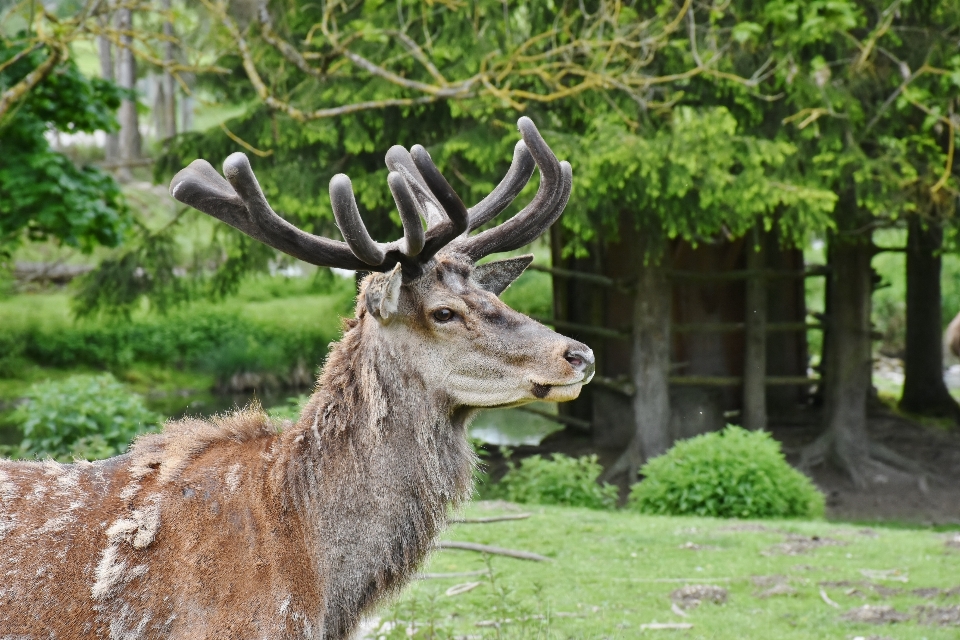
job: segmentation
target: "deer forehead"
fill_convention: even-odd
[[[421,311],[429,312],[440,306],[449,306],[455,311],[463,313],[473,312],[487,314],[509,308],[493,294],[482,289],[471,277],[473,269],[470,265],[456,262],[440,262],[433,271],[427,273],[409,286],[414,305]]]

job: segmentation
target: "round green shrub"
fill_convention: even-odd
[[[724,431],[701,435],[678,443],[663,455],[649,461],[640,471],[646,478],[632,488],[627,507],[648,514],[711,516],[727,518],[767,518],[818,517],[824,513],[824,497],[808,478],[787,463],[777,442],[766,432],[753,432],[729,425]]]
[[[92,459],[109,457],[124,452],[132,439],[141,432],[158,424],[162,417],[147,409],[141,396],[129,391],[110,374],[95,375],[77,375],[61,380],[36,383],[28,389],[25,402],[15,409],[11,417],[24,436],[23,442],[11,453],[17,457],[49,457],[68,462],[75,457]]]
[[[597,479],[603,470],[595,455],[573,458],[560,454],[553,454],[550,460],[537,455],[522,459],[518,465],[511,463],[509,472],[491,489],[494,496],[514,502],[534,504],[573,506],[603,509],[615,507],[618,495],[617,487],[609,484],[598,484]]]

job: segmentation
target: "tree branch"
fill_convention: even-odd
[[[66,59],[66,51],[60,43],[46,45],[51,47],[50,54],[45,61],[29,73],[21,80],[0,95],[0,119],[2,119],[11,106],[18,101],[27,93],[47,77],[62,60]]]

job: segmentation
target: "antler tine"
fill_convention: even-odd
[[[572,188],[572,170],[568,162],[560,163],[541,136],[533,122],[527,117],[521,117],[517,123],[526,146],[540,170],[541,180],[536,196],[526,207],[506,222],[472,237],[465,238],[458,242],[459,247],[474,261],[495,252],[516,249],[532,241],[557,219],[565,206]]]
[[[351,181],[345,174],[336,174],[329,183],[329,192],[334,215],[345,241],[356,256],[366,263],[367,267],[381,265],[386,255],[386,247],[371,238],[361,218],[355,199]]]
[[[439,171],[426,149],[420,145],[414,145],[411,149],[411,155],[417,169],[434,196],[439,202],[448,220],[428,231],[428,236],[433,235],[433,238],[428,237],[428,244],[434,244],[438,249],[466,231],[469,224],[469,216],[466,208],[459,196]],[[433,243],[429,241],[434,238]]]
[[[388,169],[398,172],[406,179],[407,185],[412,192],[420,214],[427,223],[428,229],[432,228],[446,220],[441,204],[430,190],[416,166],[410,152],[400,145],[395,145],[386,153],[385,160]]]
[[[520,139],[515,146],[513,158],[510,168],[500,183],[494,190],[468,211],[469,215],[469,221],[468,232],[474,230],[499,215],[518,196],[533,174],[536,164],[524,141]]]
[[[521,217],[523,211],[501,225],[470,238],[465,243],[465,252],[474,261],[492,253],[516,250],[532,242],[556,221],[562,213],[568,202],[572,189],[572,168],[568,161],[559,162],[560,172],[558,198],[552,209],[540,212],[536,215]]]
[[[391,171],[388,176],[388,185],[393,195],[404,229],[404,245],[400,247],[401,252],[410,257],[418,255],[424,247],[424,232],[416,201],[408,186],[407,181],[399,172]]]
[[[276,214],[267,202],[244,154],[235,152],[224,163],[225,181],[207,161],[196,160],[175,175],[171,182],[170,193],[177,200],[220,220],[253,238],[294,257],[314,265],[352,269],[362,268],[363,264],[344,243],[313,235],[296,228]]]

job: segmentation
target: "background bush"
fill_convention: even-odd
[[[336,328],[307,326],[297,329],[271,327],[239,317],[211,312],[193,312],[133,321],[115,321],[93,324],[87,323],[50,328],[7,330],[0,328],[0,348],[12,346],[0,359],[0,375],[9,375],[24,358],[41,365],[59,367],[87,367],[116,370],[138,362],[185,369],[208,371],[221,378],[243,371],[283,374],[300,360],[313,365],[323,361],[329,341],[336,338]]]
[[[732,518],[820,517],[824,511],[824,497],[808,478],[790,466],[786,461],[777,442],[766,432],[753,432],[729,425],[724,431],[706,434],[679,442],[665,454],[649,461],[640,471],[646,478],[632,488],[628,504],[631,508],[649,514],[710,516]]]
[[[518,465],[512,462],[506,475],[490,489],[492,496],[520,503],[572,506],[600,509],[614,508],[618,497],[618,488],[609,484],[598,484],[597,479],[603,470],[595,455],[573,458],[560,454],[553,454],[549,460],[537,455],[522,459]]]
[[[12,457],[51,457],[63,461],[71,461],[75,457],[90,459],[104,458],[124,452],[132,439],[139,433],[155,427],[161,420],[161,416],[147,409],[141,396],[129,391],[110,374],[78,375],[62,380],[36,383],[27,392],[25,402],[13,412],[12,419],[25,437],[20,445],[7,452]]]

